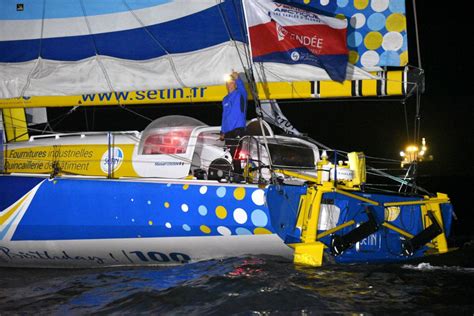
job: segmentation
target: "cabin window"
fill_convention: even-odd
[[[189,138],[192,131],[192,129],[171,129],[169,130],[160,130],[159,132],[148,135],[143,143],[142,154],[146,155],[165,154],[182,154],[186,153],[187,147],[189,142]]]

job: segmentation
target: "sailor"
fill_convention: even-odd
[[[226,85],[228,93],[224,98],[222,102],[223,107],[222,120],[220,135],[220,140],[224,140],[226,146],[230,148],[230,152],[233,158],[234,181],[239,182],[243,181],[241,164],[239,159],[236,160],[234,156],[241,137],[245,135],[247,103],[247,92],[244,85],[237,72],[233,71],[230,76],[226,81]]]

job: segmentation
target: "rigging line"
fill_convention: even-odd
[[[393,159],[381,157],[369,156],[365,155],[366,158],[369,159],[382,161],[388,163],[395,163],[400,164],[400,160]],[[378,161],[374,161],[374,163],[376,162]]]
[[[52,126],[52,130],[53,129],[58,125],[67,117],[73,113],[79,106],[77,106],[79,105],[75,106],[70,110],[66,113],[59,117],[57,122]]]
[[[29,136],[28,135],[28,131],[26,132],[25,132],[19,135],[17,135],[12,139],[8,142],[14,142],[18,139],[25,135]],[[15,130],[15,135],[16,133],[16,128]]]
[[[154,120],[146,116],[134,111],[130,109],[125,107],[126,106],[119,106],[120,109],[121,107],[121,109],[129,112],[138,116],[139,117],[143,118],[151,122]]]
[[[414,16],[415,30],[415,35],[417,46],[418,68],[419,67],[421,70],[422,66],[421,55],[420,46],[419,35],[417,18],[417,14],[415,0],[412,0],[413,12]]]
[[[336,152],[340,154],[346,154],[349,152],[338,149],[333,149],[319,142],[308,136],[295,136],[295,137],[304,139],[322,148],[327,151],[332,151]],[[364,156],[368,159],[377,160],[383,161],[385,163],[398,164],[401,162],[398,160],[388,158],[371,156],[366,155]],[[300,146],[295,146],[289,145],[289,147],[302,147]],[[372,162],[377,164],[377,161]]]
[[[278,100],[279,104],[284,104],[305,103],[309,103],[340,102],[379,102],[377,103],[384,102],[403,102],[405,99],[394,98],[381,100],[381,98],[376,98],[358,97],[353,97],[353,99],[347,98],[308,98],[300,100],[294,100],[290,99],[284,100]]]
[[[46,132],[49,127],[51,134],[53,131],[53,130],[50,124],[50,122],[46,122],[46,123],[43,130],[37,130],[40,131],[43,136]],[[33,130],[35,129],[30,129]]]
[[[113,87],[112,83],[108,74],[106,70],[105,66],[102,62],[101,57],[99,54],[97,47],[96,41],[89,22],[83,1],[84,0],[79,0],[80,2],[86,24],[89,34],[91,37],[94,47],[95,54],[95,58],[97,61],[99,65],[106,80],[108,86],[111,91],[115,92],[115,90]]]
[[[31,83],[31,78],[33,74],[38,68],[40,64],[41,60],[42,46],[42,42],[44,34],[44,27],[45,15],[46,9],[45,11],[46,5],[46,0],[43,0],[43,8],[41,24],[41,28],[39,45],[38,52],[38,57],[32,68],[29,72],[27,76],[25,84],[22,89],[20,95],[21,98],[23,98],[27,89],[28,89]]]
[[[411,140],[410,139],[409,127],[408,118],[407,107],[406,102],[402,102],[404,110],[404,114],[405,122],[406,131],[407,141]]]
[[[167,59],[175,76],[175,78],[179,83],[182,87],[188,87],[182,80],[179,75],[171,55],[160,42],[156,37],[154,34],[152,34],[148,28],[139,17],[138,17],[133,9],[132,10],[126,1],[127,0],[123,0],[124,5],[126,6],[129,11],[138,22],[140,24],[142,28],[151,38],[166,54]]]
[[[416,110],[414,126],[414,140],[415,144],[418,144],[420,139],[421,123],[421,112],[420,114],[421,108],[421,95],[419,89],[417,89],[416,92]]]
[[[302,97],[299,92],[295,87],[296,86],[284,78],[278,75],[277,73],[273,72],[267,68],[264,67],[263,63],[259,63],[261,64],[262,71],[267,72],[271,74],[277,78],[281,80],[281,82],[284,82],[291,87],[293,93],[299,97]]]

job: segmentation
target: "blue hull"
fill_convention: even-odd
[[[164,181],[139,179],[129,180],[116,180],[81,178],[57,178],[52,180],[42,177],[2,175],[0,179],[0,261],[9,266],[23,265],[32,266],[41,265],[45,262],[58,266],[68,265],[68,261],[41,259],[44,251],[60,253],[65,252],[70,258],[72,252],[81,256],[113,257],[118,260],[105,264],[138,264],[175,263],[179,261],[198,260],[245,254],[266,254],[291,256],[292,251],[286,244],[300,242],[301,230],[297,225],[298,209],[301,197],[307,190],[306,186],[271,185],[262,189],[254,185],[239,185],[200,181],[174,180]],[[335,258],[338,263],[360,262],[401,261],[424,255],[427,247],[420,248],[411,258],[401,255],[402,239],[398,233],[383,227]],[[327,193],[322,197],[325,205],[332,205],[339,211],[336,226],[353,219],[356,223],[367,222],[366,206],[359,200],[336,193]],[[402,206],[399,215],[390,222],[415,236],[423,229],[422,217],[419,206]],[[407,197],[357,193],[377,202],[417,200]],[[452,208],[450,204],[442,204],[442,210],[445,234],[449,234]],[[387,215],[384,207],[374,207],[373,212],[378,222],[383,222]],[[104,255],[96,247],[89,255],[85,246],[92,243],[102,244]],[[335,233],[341,235],[349,233],[355,227],[347,227]],[[321,239],[328,247],[329,254],[332,235]],[[127,258],[131,251],[136,260]],[[126,244],[126,249],[120,248],[120,244]],[[155,251],[157,247],[166,251]],[[206,239],[211,247],[206,247]],[[150,249],[151,240],[154,248]]]

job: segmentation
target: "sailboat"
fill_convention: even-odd
[[[376,262],[399,262],[450,251],[447,245],[453,210],[447,195],[385,193],[378,193],[367,188],[365,156],[362,152],[340,153],[306,137],[295,136],[295,130],[282,123],[283,115],[273,100],[398,95],[409,94],[404,1],[342,1],[198,0],[128,0],[101,2],[86,0],[71,1],[67,8],[58,0],[0,3],[0,102],[5,130],[1,153],[0,198],[0,267],[103,267],[108,266],[174,264],[233,256],[266,254],[288,257],[298,264],[320,267],[329,257],[338,263]],[[232,69],[240,73],[261,115],[250,122],[234,158],[218,139],[219,126],[210,126],[193,118],[176,116],[158,118],[142,131],[54,133],[29,136],[25,109],[40,107],[213,102],[222,100],[226,93],[222,77]],[[294,35],[290,19],[295,18],[305,22],[298,25],[335,33],[340,44],[331,44],[333,37]],[[303,46],[271,52],[265,43],[272,36],[279,42],[300,42]],[[245,171],[246,183],[233,182],[232,159],[239,159]],[[303,45],[319,47],[316,61]],[[277,128],[263,119],[293,134],[278,135]]]

